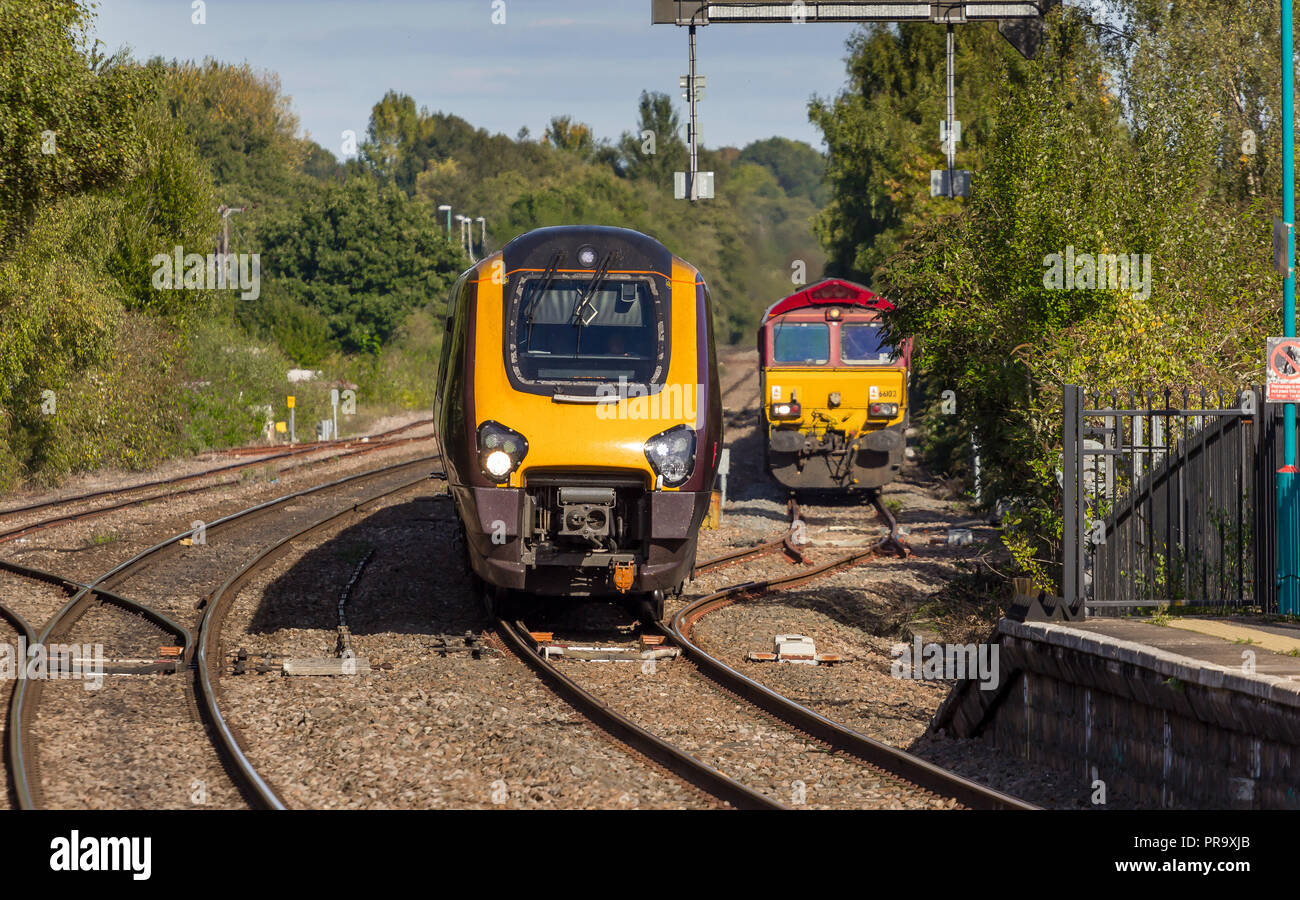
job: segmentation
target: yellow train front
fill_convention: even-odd
[[[894,479],[901,469],[906,445],[904,433],[908,419],[908,379],[911,349],[908,341],[896,349],[885,340],[882,313],[893,306],[861,285],[831,278],[781,300],[766,311],[758,333],[767,468],[778,482],[793,490],[876,490]]]
[[[471,568],[499,600],[519,594],[632,599],[661,616],[665,595],[679,590],[694,566],[698,530],[709,504],[722,436],[710,296],[697,270],[647,235],[621,228],[577,226],[539,229],[520,236],[461,276],[450,297],[435,410],[448,478]]]

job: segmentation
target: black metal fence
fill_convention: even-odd
[[[1280,456],[1281,407],[1261,405],[1262,391],[1245,391],[1234,398],[1170,391],[1086,396],[1080,387],[1066,387],[1062,480],[1064,506],[1063,594],[1068,606],[1097,612],[1165,605],[1277,609],[1274,569],[1276,538],[1274,476]]]

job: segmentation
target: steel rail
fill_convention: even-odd
[[[761,555],[784,547],[787,540],[786,535],[773,540],[751,547],[738,550],[705,560],[694,567],[693,574],[698,575],[712,570],[744,559]]]
[[[7,608],[0,608],[0,614],[12,622],[22,622],[29,647],[47,643],[55,622],[78,601],[83,602],[82,613],[89,608],[91,597],[113,604],[128,612],[143,617],[164,632],[169,632],[181,641],[183,659],[193,648],[193,638],[189,629],[153,608],[111,591],[74,581],[47,571],[0,560],[0,569],[60,587],[73,598],[39,632],[14,611]],[[24,712],[23,695],[30,681],[22,678],[15,684],[8,706],[8,733],[14,737],[6,742],[5,759],[10,775],[9,789],[20,809],[35,809],[33,795],[30,789],[30,773],[32,769],[17,734],[21,731],[21,717]]]
[[[5,531],[0,531],[0,542],[7,542],[39,530],[97,517],[114,511],[144,505],[151,502],[201,493],[236,484],[239,480],[225,480],[181,490],[162,492],[142,497],[132,498],[116,503],[52,517]],[[296,463],[277,470],[277,474],[288,472],[299,468],[323,464],[423,440],[432,440],[431,436],[427,438],[406,438],[392,439],[370,444],[331,456]],[[260,459],[251,462],[239,464],[233,468],[245,468],[262,464],[266,459]],[[80,502],[80,498],[71,498],[67,502]]]
[[[285,458],[333,449],[345,449],[357,444],[371,444],[382,442],[382,447],[418,439],[404,439],[398,442],[387,442],[391,436],[421,425],[431,424],[432,420],[421,421],[363,438],[351,438],[342,441],[322,442],[311,445],[299,445],[291,449],[274,452],[278,448],[239,448],[235,451],[219,451],[252,453],[259,450],[271,454],[255,460],[242,461],[169,478],[159,479],[118,488],[103,489],[86,493],[36,502],[22,506],[0,509],[0,518],[51,507],[81,502],[156,487],[164,487],[223,473],[251,467]],[[174,492],[155,496],[160,497],[173,496]],[[0,537],[6,537],[13,532],[4,532]],[[363,446],[361,450],[371,449]]]
[[[192,529],[179,533],[144,550],[85,585],[46,623],[38,636],[38,643],[46,644],[57,630],[70,628],[90,607],[94,597],[108,599],[171,629],[185,641],[183,659],[191,660],[193,640],[188,630],[147,606],[112,593],[102,586],[109,582],[122,577],[146,560],[194,533]],[[29,767],[24,745],[39,696],[39,683],[23,680],[16,685],[10,701],[10,712],[6,736],[7,754],[12,780],[11,787],[20,808],[35,809],[36,803],[29,776]],[[225,516],[205,526],[209,531],[239,520],[258,515],[285,503],[362,479],[372,478],[404,468],[427,464],[440,458],[436,455],[418,458],[359,473],[290,493]],[[32,703],[26,703],[29,688],[32,692]]]
[[[594,722],[614,738],[667,769],[675,775],[700,790],[738,809],[787,809],[784,805],[748,787],[641,727],[584,689],[538,653],[522,624],[497,619],[496,632],[512,650],[542,677],[552,689],[587,719]]]
[[[792,561],[801,563],[806,562],[803,552],[793,541],[797,524],[800,520],[800,508],[793,498],[788,501],[788,508],[791,520],[789,528],[785,534],[770,541],[751,547],[741,549],[717,556],[696,564],[692,570],[692,577],[747,558],[759,556],[777,549],[783,549]]]
[[[161,613],[145,605],[119,594],[101,587],[94,587],[48,571],[15,563],[7,560],[0,559],[0,569],[34,580],[41,581],[58,587],[70,596],[85,592],[90,592],[104,600],[123,607],[133,612],[144,615],[162,630],[170,631],[185,641],[190,641],[188,629]],[[29,638],[33,644],[40,635],[33,628]]]
[[[657,629],[680,646],[685,657],[726,690],[802,732],[885,773],[974,809],[1035,809],[1039,808],[939,767],[912,754],[876,740],[827,717],[746,676],[701,648],[692,638],[694,625],[706,615],[758,593],[794,586],[876,556],[888,549],[905,558],[911,551],[897,538],[897,521],[876,495],[872,500],[877,512],[890,528],[889,534],[874,546],[786,576],[729,586],[692,602],[678,612],[668,625],[657,624]]]
[[[252,805],[267,809],[282,810],[288,808],[269,783],[255,768],[220,709],[217,687],[222,663],[220,655],[221,626],[241,587],[251,575],[271,564],[294,543],[315,532],[336,525],[339,520],[356,514],[366,507],[429,480],[428,474],[416,478],[362,500],[347,508],[320,518],[294,533],[281,538],[238,569],[209,597],[199,627],[199,638],[195,660],[201,708],[211,727],[218,750],[232,775],[242,783],[243,792]]]
[[[20,614],[2,602],[0,602],[0,617],[9,623],[25,640],[29,647],[35,643],[37,634],[33,626]],[[16,660],[16,665],[21,661]]]
[[[320,441],[302,442],[290,446],[296,451],[307,452],[314,450],[323,450],[335,446],[372,441],[387,438],[419,427],[432,425],[435,421],[431,418],[418,420],[396,428],[370,435],[361,435],[352,437]],[[267,452],[281,449],[275,445],[260,446],[250,445],[221,450],[209,451],[210,455],[215,456],[225,455],[230,456],[254,455],[260,452]]]

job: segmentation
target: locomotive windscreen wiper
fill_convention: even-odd
[[[594,318],[598,311],[590,302],[607,276],[608,269],[613,256],[613,250],[603,257],[593,276],[591,285],[585,295],[580,293],[579,297],[575,304],[572,315],[577,331],[575,350],[575,357],[580,356],[581,336],[583,326],[587,324],[588,318],[585,314],[585,307],[591,307],[591,318]]]
[[[553,281],[559,265],[563,258],[564,250],[557,250],[544,272],[540,286],[533,295],[525,312],[525,321],[527,328],[524,344],[531,346],[531,339],[536,309],[539,300]]]

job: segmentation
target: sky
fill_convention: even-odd
[[[199,60],[209,57],[277,72],[305,133],[341,157],[344,130],[363,138],[372,105],[390,89],[411,95],[418,106],[459,115],[477,127],[514,136],[525,125],[538,138],[552,116],[566,114],[593,126],[597,138],[615,138],[637,126],[637,100],[642,90],[662,91],[674,97],[686,121],[677,78],[687,72],[687,30],[673,26],[651,25],[649,0],[202,0],[100,0],[92,33],[112,52],[126,46],[138,60],[153,57]],[[850,25],[810,23],[799,25],[713,25],[697,29],[697,70],[708,78],[704,99],[699,105],[700,141],[707,146],[740,146],[775,134],[823,147],[820,133],[807,119],[807,104],[814,95],[831,98],[843,89]],[[200,5],[206,23],[194,24]]]

